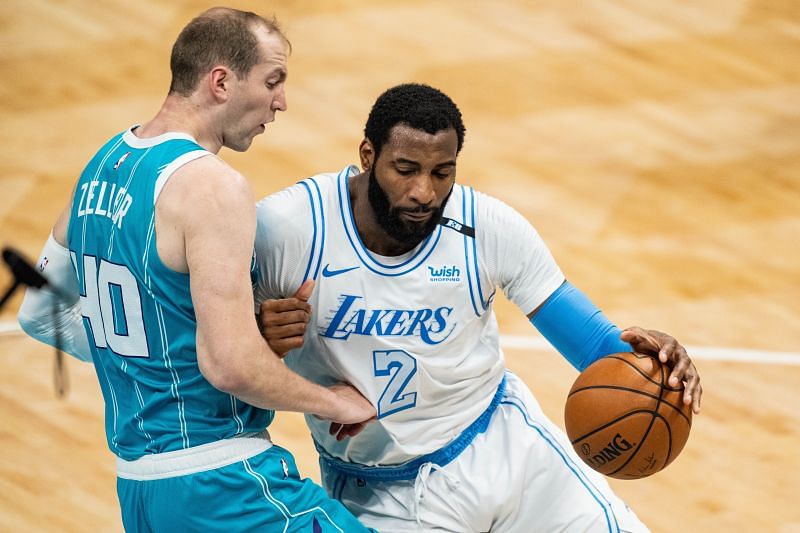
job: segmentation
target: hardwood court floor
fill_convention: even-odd
[[[797,384],[800,380],[800,107],[800,7],[792,0],[715,0],[656,2],[642,0],[440,1],[281,0],[270,3],[293,43],[288,90],[289,107],[245,155],[223,151],[222,156],[249,177],[259,197],[309,175],[354,163],[368,107],[383,89],[404,81],[426,82],[447,91],[461,107],[469,131],[459,163],[459,180],[505,200],[534,222],[569,279],[584,290],[617,324],[661,328],[691,346],[728,348],[711,352],[728,359],[697,359],[705,389],[704,413],[696,419],[686,450],[667,470],[643,481],[611,483],[654,531],[799,531],[800,462],[795,451],[800,435]],[[5,76],[0,88],[0,241],[35,257],[84,163],[104,140],[129,125],[151,119],[167,90],[169,48],[183,23],[213,2],[7,0],[0,7],[0,60]],[[121,529],[115,494],[114,461],[104,442],[99,391],[91,368],[71,361],[72,394],[64,401],[53,398],[50,349],[14,333],[0,336],[0,531],[113,531]],[[563,400],[575,374],[556,353],[535,347],[507,350],[508,365],[525,378],[551,417],[561,424]],[[295,452],[302,471],[318,480],[314,453],[300,415],[279,414],[272,437]],[[503,333],[535,337],[534,330],[511,304],[499,298],[496,308]],[[6,327],[20,302],[17,295],[0,318]],[[237,7],[263,11],[265,2],[230,2]],[[768,364],[774,352],[790,352],[782,364]],[[729,360],[746,348],[747,361]],[[11,282],[3,269],[0,287]]]

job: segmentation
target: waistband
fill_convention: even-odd
[[[396,466],[369,466],[343,461],[330,455],[315,441],[314,443],[324,466],[338,473],[359,478],[370,481],[394,481],[415,479],[422,465],[429,463],[442,467],[454,460],[474,439],[477,435],[486,431],[492,416],[504,396],[506,385],[506,378],[505,374],[490,404],[482,414],[455,439],[441,449]]]
[[[146,455],[130,462],[117,457],[117,474],[119,478],[142,481],[177,477],[220,468],[249,458],[265,451],[273,446],[268,431],[263,432],[235,437],[184,449],[156,454]]]

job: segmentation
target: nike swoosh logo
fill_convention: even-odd
[[[321,274],[325,277],[331,277],[339,275],[359,268],[359,266],[356,266],[342,269],[334,270],[329,269],[329,264],[326,264]]]

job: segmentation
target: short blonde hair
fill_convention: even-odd
[[[229,67],[240,78],[247,76],[254,65],[258,64],[261,60],[257,39],[253,31],[259,27],[264,27],[271,33],[276,33],[291,49],[291,45],[281,30],[275,18],[268,20],[252,12],[247,12],[229,8],[216,7],[201,13],[184,27],[173,46],[170,63],[172,78],[169,92],[187,96],[193,93],[202,75],[216,65],[223,64]]]

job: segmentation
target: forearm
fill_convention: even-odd
[[[327,388],[311,382],[289,369],[276,355],[266,350],[261,368],[251,374],[251,379],[244,383],[235,396],[249,404],[264,408],[285,411],[291,411],[312,414],[328,419],[336,419],[339,412],[339,398]]]
[[[48,280],[48,284],[41,289],[28,288],[18,314],[18,320],[23,330],[30,336],[39,341],[58,348],[82,361],[91,361],[92,357],[81,313],[77,285],[68,250],[55,241],[51,234],[43,249],[38,262],[41,272]]]
[[[79,305],[67,306],[58,303],[53,310],[52,296],[42,295],[45,290],[28,289],[17,317],[24,332],[34,339],[57,348],[82,361],[91,362],[92,357]]]
[[[289,369],[278,356],[271,351],[263,339],[258,335],[257,328],[253,326],[253,331],[238,335],[236,343],[230,343],[226,346],[211,346],[204,341],[202,334],[198,333],[198,357],[201,371],[213,386],[228,393],[249,404],[264,409],[292,411],[314,414],[326,418],[335,418],[339,408],[339,398],[332,392],[326,388],[311,382]]]
[[[621,331],[605,317],[601,311],[580,291],[568,282],[564,282],[531,317],[531,321],[544,336],[576,369],[581,370],[601,357],[613,353],[631,351],[631,346],[620,339]]]
[[[255,208],[250,190],[244,178],[227,168],[212,168],[220,164],[211,158],[202,158],[194,167],[203,179],[197,179],[185,191],[180,203],[175,205],[177,221],[184,233],[185,254],[197,324],[197,356],[201,372],[212,385],[254,406],[267,409],[308,412],[329,418],[346,409],[333,392],[307,381],[287,368],[262,339],[253,315],[254,303],[250,273],[256,225]],[[187,199],[194,202],[192,211],[181,208]]]

